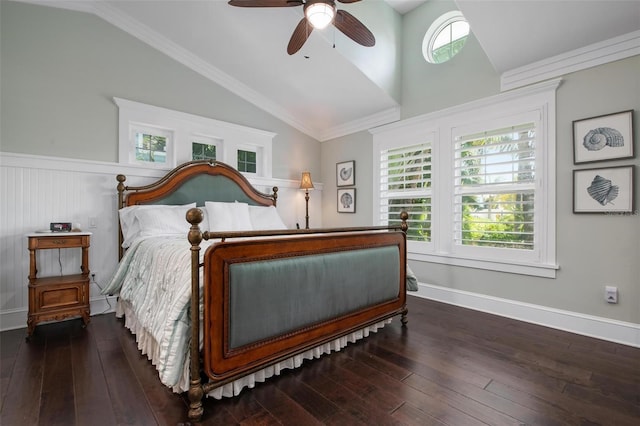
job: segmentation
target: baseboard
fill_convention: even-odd
[[[18,310],[7,311],[0,313],[0,331],[4,331],[23,328],[26,328],[28,311],[25,309],[20,309]],[[110,297],[99,297],[90,299],[91,312],[91,316],[98,315],[115,311],[115,307],[117,296],[112,296]]]
[[[640,348],[640,324],[625,322],[542,306],[453,289],[428,284],[420,283],[418,292],[410,292],[411,295],[501,316],[591,337]]]

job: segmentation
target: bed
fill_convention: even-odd
[[[126,177],[118,174],[119,242],[119,267],[102,293],[118,295],[116,314],[136,336],[139,348],[157,368],[161,382],[176,392],[187,392],[190,404],[188,414],[190,421],[198,421],[203,413],[202,399],[206,395],[218,398],[235,396],[244,388],[278,374],[282,369],[300,367],[305,360],[331,353],[376,331],[398,314],[406,325],[406,243],[407,215],[403,212],[399,226],[308,230],[287,230],[276,211],[278,188],[269,195],[256,190],[243,175],[224,163],[213,161],[194,161],[180,165],[154,184],[135,187],[125,185]]]

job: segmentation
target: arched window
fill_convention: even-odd
[[[432,23],[425,35],[422,48],[423,54],[425,58],[429,63],[438,64],[443,63],[449,60],[462,50],[469,34],[470,28],[468,23],[460,11],[451,11],[442,15]]]

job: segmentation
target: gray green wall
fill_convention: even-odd
[[[112,100],[114,96],[277,133],[273,146],[273,178],[298,179],[302,170],[310,170],[313,176],[319,176],[320,143],[165,55],[99,18],[89,14],[3,0],[0,7],[1,23],[1,117],[0,150],[6,152],[117,162],[118,144],[117,138],[118,110]]]
[[[590,214],[576,215],[572,213],[572,173],[573,169],[620,165],[640,164],[637,153],[635,159],[583,166],[573,166],[572,121],[578,119],[631,109],[635,110],[635,149],[640,151],[640,55],[628,59],[565,75],[557,93],[557,148],[556,152],[557,172],[556,192],[557,210],[557,261],[560,268],[555,279],[542,278],[414,261],[410,263],[420,282],[473,293],[638,324],[640,320],[640,218],[637,201],[635,214],[620,216],[594,215]],[[441,66],[426,64],[421,53],[422,38],[432,20],[446,11],[455,9],[454,2],[429,2],[404,16],[403,59],[402,118],[412,117],[499,93],[499,75],[494,71],[476,39],[472,35],[461,53],[448,63]],[[323,198],[323,222],[325,226],[352,226],[370,224],[373,219],[372,195],[373,188],[372,175],[365,174],[372,169],[372,135],[366,131],[322,143],[322,170],[325,183]],[[335,213],[336,189],[329,176],[335,172],[335,162],[356,159],[357,215]],[[604,285],[618,286],[620,303],[612,306],[604,301]],[[635,169],[635,199],[639,199],[640,166]]]
[[[303,169],[310,170],[315,181],[324,183],[322,198],[323,226],[367,225],[373,222],[372,193],[372,135],[365,131],[321,143],[316,141],[100,19],[90,15],[34,5],[2,1],[0,5],[0,84],[1,96],[0,151],[91,160],[117,161],[117,109],[111,98],[115,96],[275,132],[273,175],[285,179],[298,179]],[[571,206],[573,166],[571,120],[629,109],[635,109],[635,145],[639,151],[640,57],[631,58],[564,76],[557,94],[557,257],[560,268],[555,280],[417,262],[411,263],[421,282],[580,313],[640,324],[640,216],[573,215]],[[407,118],[499,93],[499,79],[472,35],[462,53],[442,67],[425,64],[420,51],[423,36],[432,19],[455,5],[451,1],[429,2],[404,17],[402,64],[402,117]],[[355,159],[357,197],[355,214],[337,214],[336,208],[335,163]],[[604,284],[616,285],[620,291],[620,304],[610,306],[603,301]],[[633,160],[608,162],[604,165],[639,164],[637,155]],[[636,167],[635,198],[638,194],[640,170]]]

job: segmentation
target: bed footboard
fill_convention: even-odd
[[[191,356],[189,419],[196,421],[202,416],[202,397],[212,389],[304,351],[399,314],[406,324],[406,214],[402,214],[403,226],[397,229],[377,227],[318,234],[307,231],[280,231],[272,233],[280,236],[294,234],[295,238],[260,238],[248,240],[227,239],[208,248],[201,266],[199,254],[201,240],[221,236],[200,232],[198,225],[203,218],[199,209],[192,209],[186,216],[191,225],[189,240],[192,245],[192,318],[198,318],[199,302],[199,268],[204,266],[202,367],[198,356]],[[199,320],[192,321],[191,353],[198,353]],[[207,375],[208,382],[201,384],[200,371]],[[263,237],[268,233],[257,233]]]

